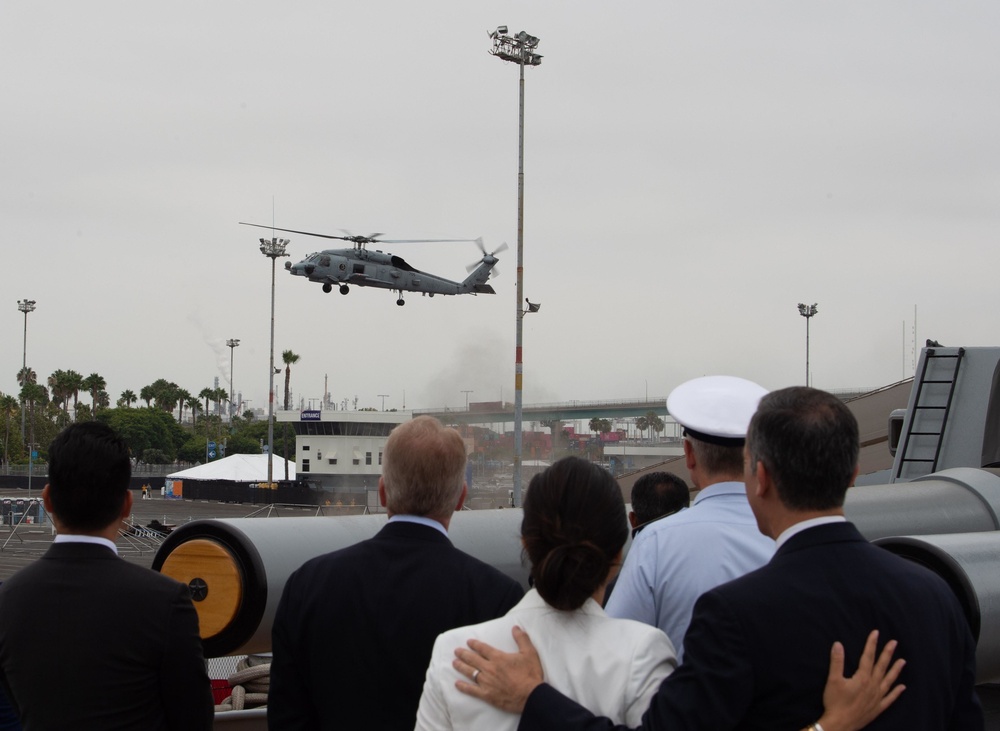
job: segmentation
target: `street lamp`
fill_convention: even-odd
[[[461,392],[465,394],[465,408],[467,412],[469,409],[469,394],[473,393],[475,391],[471,390],[462,390]]]
[[[240,345],[240,339],[228,339],[226,342],[226,346],[230,348],[231,352],[230,383],[231,382],[229,406],[230,414],[230,421],[232,421],[233,409],[234,386],[233,379],[234,349]]]
[[[385,409],[384,406],[384,402],[385,398],[389,397],[391,395],[385,394],[378,394],[377,396],[381,398],[382,399],[381,404],[381,409],[384,413]]]
[[[18,300],[18,310],[24,313],[24,334],[23,349],[22,374],[26,369],[26,347],[27,325],[27,315],[36,309],[36,301],[25,299],[23,300]],[[22,398],[21,403],[21,435],[23,444],[25,437],[25,414],[24,401]]]
[[[799,314],[806,319],[806,386],[809,385],[809,336],[809,321],[817,312],[817,304],[807,305],[800,303],[798,305]]]
[[[269,389],[268,414],[268,488],[270,489],[273,482],[273,418],[274,396],[274,322],[275,300],[275,263],[277,258],[287,256],[286,248],[289,243],[289,239],[280,239],[274,238],[270,239],[260,238],[260,252],[272,260],[271,303]]]
[[[507,26],[500,26],[489,35],[493,42],[491,54],[504,60],[518,64],[520,70],[519,85],[518,193],[517,244],[515,387],[514,416],[514,466],[513,479],[514,507],[521,506],[522,484],[522,387],[523,365],[522,357],[523,331],[523,248],[524,156],[524,67],[540,65],[542,56],[535,52],[540,39],[522,31],[513,36],[508,35]]]

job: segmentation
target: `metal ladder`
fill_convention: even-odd
[[[893,481],[911,479],[936,472],[946,426],[965,349],[960,347],[951,352],[943,353],[934,348],[926,348],[923,360],[912,411],[907,422],[907,428],[903,437],[900,457],[897,461]]]

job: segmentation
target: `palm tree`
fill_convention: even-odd
[[[136,403],[138,400],[138,396],[132,391],[127,389],[122,392],[117,402],[118,407],[123,408],[130,408],[132,404]]]
[[[645,416],[647,428],[658,433],[664,429],[665,425],[663,420],[653,411],[648,411]]]
[[[298,362],[301,357],[290,350],[285,350],[282,354],[282,359],[286,366],[285,371],[284,400],[284,410],[290,410],[290,366]]]
[[[98,395],[106,388],[106,382],[104,378],[97,373],[93,373],[81,381],[81,386],[89,391],[92,399],[92,418],[96,418],[96,414],[98,406]]]
[[[30,449],[30,445],[34,443],[35,427],[35,408],[37,404],[45,405],[48,401],[49,394],[46,387],[36,383],[28,383],[21,388],[21,399],[29,406],[30,428],[28,444],[24,445]]]
[[[5,424],[4,455],[3,460],[4,464],[9,464],[9,450],[10,428],[11,417],[15,414],[18,407],[18,400],[11,395],[0,394],[0,414],[3,415]]]
[[[216,415],[221,417],[223,401],[224,402],[228,401],[228,392],[224,387],[213,389],[213,399],[216,403]]]
[[[215,390],[211,388],[206,387],[201,390],[198,395],[200,399],[201,398],[205,399],[205,406],[204,410],[206,415],[209,413],[209,402],[214,399],[215,394]]]
[[[184,410],[192,398],[191,394],[186,389],[178,388],[176,394],[178,399],[179,413],[179,422],[183,424],[183,414]]]
[[[201,409],[200,395],[194,395],[188,394],[187,399],[187,407],[190,408],[192,415],[192,422],[193,428],[197,425],[197,414]]]
[[[37,383],[37,375],[35,371],[28,366],[18,370],[17,379],[18,384],[23,388],[23,386]]]
[[[155,395],[154,389],[152,385],[148,385],[143,387],[140,391],[139,398],[146,402],[147,408],[151,407],[151,403]]]
[[[68,372],[59,368],[51,374],[47,380],[47,385],[51,392],[52,400],[61,404],[68,417],[68,403],[70,395]]]
[[[84,377],[79,373],[72,370],[65,371],[65,388],[67,392],[67,402],[69,396],[72,396],[74,403],[74,419],[80,390],[84,388]],[[101,388],[104,388],[103,383]]]

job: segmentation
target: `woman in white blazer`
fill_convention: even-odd
[[[620,488],[607,471],[580,458],[568,456],[532,478],[523,505],[522,543],[530,564],[534,588],[504,617],[477,625],[459,628],[440,635],[435,644],[417,714],[417,730],[472,729],[515,730],[520,717],[498,710],[455,689],[455,681],[465,678],[451,667],[455,649],[474,637],[509,653],[517,650],[511,632],[518,625],[530,635],[541,659],[546,682],[594,712],[630,726],[638,725],[661,681],[677,666],[672,644],[661,630],[635,621],[609,618],[601,607],[606,584],[618,570],[629,529]]]

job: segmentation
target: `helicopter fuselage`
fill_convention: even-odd
[[[462,283],[417,270],[400,257],[379,250],[371,251],[361,246],[349,249],[332,249],[314,253],[297,263],[286,262],[286,268],[292,275],[306,277],[310,281],[322,284],[324,291],[330,292],[337,285],[342,294],[347,294],[351,285],[380,288],[403,292],[419,292],[427,295],[494,294],[495,290],[486,282],[497,259],[490,255],[485,256],[473,272]]]

